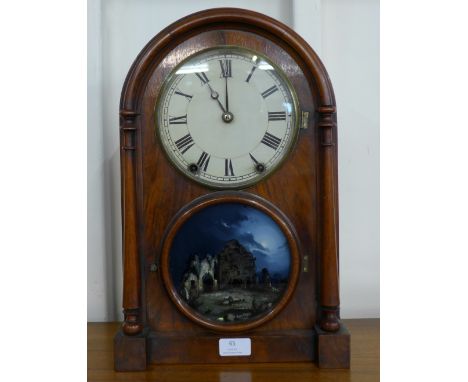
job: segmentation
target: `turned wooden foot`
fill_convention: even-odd
[[[142,332],[143,326],[140,321],[139,318],[139,311],[136,309],[132,310],[124,310],[124,315],[125,319],[122,325],[122,329],[125,334],[128,335],[136,335]]]
[[[320,323],[320,328],[325,331],[328,332],[337,332],[340,328],[340,322],[338,318],[338,309],[334,308],[323,308],[322,311]]]

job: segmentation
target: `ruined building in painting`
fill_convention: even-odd
[[[255,257],[249,252],[236,240],[230,240],[225,245],[221,252],[215,256],[208,255],[201,260],[196,254],[191,260],[187,270],[183,277],[181,289],[181,294],[187,301],[191,301],[197,298],[200,294],[230,287],[237,287],[246,288],[256,284],[256,270]]]
[[[255,283],[256,275],[256,270],[255,259],[252,254],[245,249],[237,240],[230,240],[218,255],[218,281],[220,289],[230,286],[238,286],[247,287]]]
[[[208,255],[201,261],[196,254],[191,260],[188,269],[184,275],[181,290],[182,296],[188,301],[193,300],[199,296],[200,292],[207,292],[217,290],[218,284],[216,277],[217,263],[217,258],[210,255]]]

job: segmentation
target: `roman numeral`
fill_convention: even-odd
[[[225,176],[232,176],[236,175],[234,173],[231,159],[225,159]]]
[[[274,149],[275,150],[277,149],[281,141],[281,139],[267,132],[261,141],[261,143],[262,143]]]
[[[188,150],[194,145],[194,142],[190,134],[188,134],[184,136],[176,141],[175,140],[175,144],[177,148],[180,151],[182,149],[184,150],[180,152],[183,154]]]
[[[189,102],[191,100],[193,96],[186,94],[180,91],[176,90],[174,93],[178,95],[182,96],[188,99]]]
[[[278,89],[276,85],[273,86],[262,93],[261,94],[263,98],[265,98],[277,91]]]
[[[219,60],[219,61],[221,68],[221,74],[223,78],[230,77],[232,77],[231,61],[230,59],[227,59],[223,60]]]
[[[259,163],[253,155],[249,153],[249,155],[255,164],[258,164]]]
[[[277,121],[286,120],[286,112],[268,112],[268,120],[271,121]]]
[[[210,155],[205,152],[203,152],[199,158],[197,164],[199,167],[200,168],[201,168],[206,172],[210,159]]]
[[[257,67],[255,66],[253,66],[246,80],[246,82],[249,82],[254,72]]]
[[[209,80],[206,75],[205,72],[197,73],[199,72],[195,73],[198,78],[199,78],[202,83],[202,86],[209,82]]]
[[[174,117],[169,117],[169,124],[186,124],[187,122],[187,115],[182,115],[184,116]]]

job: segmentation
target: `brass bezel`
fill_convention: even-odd
[[[176,213],[168,225],[163,238],[161,252],[159,258],[162,280],[170,298],[180,312],[197,324],[209,329],[219,332],[235,332],[246,331],[262,325],[271,320],[285,308],[293,297],[300,277],[301,267],[302,248],[294,226],[287,216],[277,207],[267,200],[256,195],[242,191],[220,191],[212,194],[202,196],[193,200]],[[290,270],[287,287],[278,301],[270,310],[251,320],[242,322],[222,323],[211,320],[188,305],[179,294],[177,286],[173,282],[170,270],[170,255],[173,241],[179,230],[193,215],[207,207],[226,203],[234,203],[246,205],[254,208],[269,216],[280,228],[287,240],[290,251]]]
[[[294,87],[291,82],[282,69],[267,56],[257,51],[247,48],[234,45],[219,45],[217,46],[204,49],[192,54],[184,59],[173,68],[165,80],[158,94],[153,114],[154,118],[156,136],[164,154],[173,167],[187,178],[196,183],[214,190],[236,190],[245,189],[254,185],[268,178],[281,168],[285,161],[290,155],[296,145],[298,139],[300,128],[300,120],[301,120],[298,96]],[[294,112],[294,124],[292,124],[292,129],[290,145],[285,151],[282,157],[272,169],[264,174],[234,185],[230,185],[214,184],[208,180],[205,180],[197,176],[191,174],[188,170],[182,169],[179,165],[168,153],[164,143],[158,118],[158,112],[163,98],[173,81],[175,72],[187,62],[197,56],[213,50],[221,50],[223,49],[242,51],[258,56],[272,66],[278,75],[284,82],[292,97],[293,108]]]

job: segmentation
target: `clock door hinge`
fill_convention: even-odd
[[[303,111],[302,110],[301,117],[301,129],[306,129],[308,128],[309,112]]]

